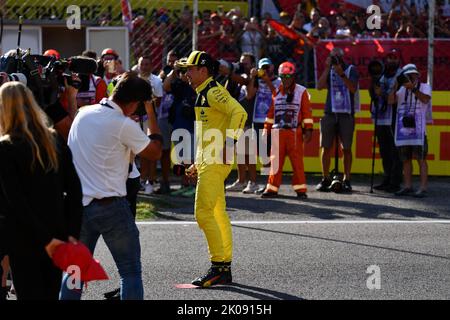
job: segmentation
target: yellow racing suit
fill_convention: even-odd
[[[208,141],[208,133],[219,130],[223,138],[220,144],[223,148],[226,139],[232,139],[236,141],[239,137],[239,132],[231,133],[229,129],[236,130],[243,129],[247,116],[245,109],[232,97],[226,89],[210,77],[196,88],[197,96],[195,107],[196,121],[195,131],[197,147],[195,164],[198,176],[195,201],[195,217],[198,224],[204,233],[207,241],[210,258],[211,262],[232,262],[232,233],[230,221],[226,209],[224,183],[231,170],[231,165],[215,162],[207,151],[209,146],[214,140]]]

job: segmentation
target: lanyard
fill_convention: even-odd
[[[114,110],[114,108],[112,106],[105,102],[100,102],[101,103],[99,104],[103,106]]]

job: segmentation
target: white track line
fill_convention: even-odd
[[[274,224],[450,224],[450,220],[436,220],[430,219],[428,220],[348,220],[338,221],[316,220],[279,220],[257,221],[230,221],[234,225],[239,225],[244,224],[248,225],[269,224],[267,225]],[[198,224],[194,221],[142,221],[135,224],[140,225],[191,225]]]

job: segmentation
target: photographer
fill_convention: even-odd
[[[372,99],[372,118],[376,124],[375,133],[379,145],[379,149],[382,160],[384,174],[382,183],[373,187],[377,190],[383,190],[389,192],[394,192],[399,191],[402,178],[402,165],[394,139],[395,123],[397,108],[397,104],[388,104],[388,96],[395,90],[396,78],[401,72],[399,55],[397,50],[393,49],[387,54],[385,68],[380,78],[377,74],[371,77],[371,83],[369,92]]]
[[[181,163],[188,167],[194,163],[195,146],[194,139],[194,130],[195,112],[194,108],[196,96],[196,92],[190,85],[186,75],[187,69],[179,66],[187,61],[185,57],[175,63],[174,69],[168,75],[164,81],[163,87],[166,93],[170,93],[174,96],[174,100],[169,112],[169,122],[173,127],[173,131],[177,138],[181,130],[189,132],[189,139],[188,143],[190,147],[190,153],[185,155],[187,149],[183,149],[183,154],[176,154],[177,163]],[[186,175],[183,175],[182,179],[181,188],[171,193],[171,195],[180,195],[186,197],[195,197],[195,182]],[[175,147],[180,143],[186,144],[184,138],[187,138],[187,134],[183,136],[183,140],[173,140]]]
[[[402,189],[394,194],[401,196],[406,195],[412,195],[419,198],[425,197],[427,193],[427,186],[428,166],[426,160],[428,150],[428,146],[426,132],[426,113],[428,108],[431,103],[431,88],[428,84],[420,82],[418,68],[413,64],[409,64],[403,67],[401,75],[397,79],[397,83],[396,87],[401,86],[399,90],[394,90],[389,97],[388,103],[393,103],[397,102],[397,115],[395,137],[395,143],[399,150],[400,158],[403,162],[403,169],[404,185]],[[415,193],[412,186],[412,158],[417,159],[419,165],[420,177],[420,187]]]
[[[240,91],[239,86],[245,86],[249,84],[249,77],[251,69],[255,67],[256,63],[256,59],[254,55],[248,52],[243,52],[238,63],[229,63],[223,60],[219,60],[220,64],[219,69],[219,76],[225,77],[222,79],[219,77],[215,79],[224,86],[232,95],[236,99],[240,96]],[[237,84],[236,89],[230,88],[230,85],[226,85],[229,80]]]
[[[151,88],[149,83],[132,73],[125,73],[118,82],[111,97],[103,100],[100,104],[80,108],[70,131],[68,144],[74,155],[73,161],[80,177],[83,193],[83,221],[80,240],[94,253],[97,242],[101,234],[117,265],[121,280],[121,299],[143,300],[143,289],[139,233],[126,198],[126,181],[129,173],[130,153],[136,154],[143,158],[155,161],[161,157],[161,149],[162,139],[154,110],[151,104]],[[149,137],[143,133],[138,124],[128,117],[136,112],[137,106],[143,102],[148,116]],[[81,299],[81,290],[67,288],[68,275],[66,275],[62,287],[61,300]]]
[[[328,89],[326,103],[323,117],[320,121],[320,129],[321,133],[320,138],[322,151],[321,156],[323,180],[317,185],[316,190],[321,191],[327,191],[332,182],[329,176],[329,172],[331,153],[331,149],[334,143],[336,134],[338,134],[343,147],[344,161],[344,170],[343,185],[344,191],[351,191],[350,175],[352,162],[352,146],[355,123],[354,119],[355,105],[358,89],[358,82],[359,76],[355,66],[346,64],[343,59],[344,53],[342,49],[338,48],[334,48],[326,60],[326,67],[318,81],[318,90]]]

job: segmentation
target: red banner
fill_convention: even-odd
[[[353,41],[341,40],[320,41],[315,48],[316,74],[316,82],[324,70],[326,58],[333,47],[338,47],[343,49],[345,53],[344,58],[345,62],[355,65],[358,69],[360,80],[359,84],[361,89],[367,89],[369,84],[369,78],[367,68],[369,62],[373,59],[383,59],[388,51],[395,48],[400,52],[401,62],[401,66],[411,63],[415,63],[421,75],[421,81],[426,82],[427,76],[428,46],[428,41],[415,39],[389,40],[383,40],[357,40]],[[434,42],[433,90],[450,90],[450,40],[445,40],[441,39]]]

